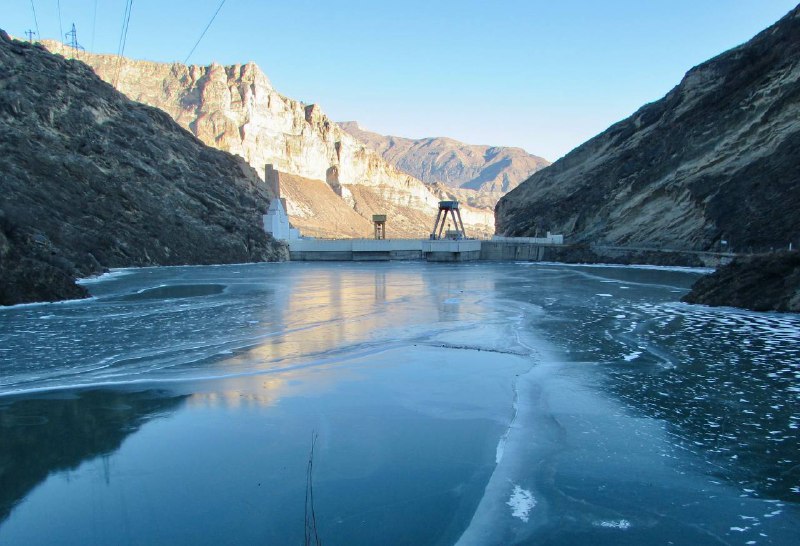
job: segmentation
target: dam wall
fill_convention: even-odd
[[[294,261],[383,261],[424,260],[432,262],[503,261],[581,263],[602,263],[626,265],[639,264],[696,267],[716,267],[731,261],[734,254],[686,250],[602,246],[598,245],[569,245],[546,242],[533,242],[529,239],[502,238],[495,240],[469,240],[391,239],[387,240],[355,239],[326,240],[322,239],[301,239],[289,241],[290,259]]]
[[[480,258],[481,240],[445,240],[401,239],[385,240],[363,239],[324,240],[310,239],[301,239],[289,241],[290,259],[294,261],[380,261],[403,260],[422,260],[443,262],[474,261]]]

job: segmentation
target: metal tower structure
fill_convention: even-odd
[[[453,221],[454,230],[448,229],[445,233],[446,238],[451,239],[462,239],[466,237],[464,226],[461,217],[458,201],[439,201],[439,209],[433,231],[430,236],[431,240],[442,239],[442,233],[444,230],[448,215],[449,213]]]
[[[70,31],[65,34],[66,45],[72,48],[76,52],[79,50],[83,51],[85,49],[77,42],[77,33],[75,24],[73,23]]]

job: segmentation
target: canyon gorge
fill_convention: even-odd
[[[462,215],[469,236],[485,237],[494,233],[493,199],[479,199],[478,192],[423,182],[393,165],[331,120],[317,104],[306,104],[280,94],[256,64],[193,66],[133,60],[112,55],[99,55],[71,49],[57,42],[46,41],[42,44],[51,51],[86,63],[101,77],[131,99],[161,109],[206,144],[242,157],[263,177],[266,164],[270,164],[282,174],[281,182],[290,220],[306,235],[322,237],[362,237],[371,235],[372,214],[387,214],[387,237],[426,237],[431,231],[439,200],[458,199],[462,202]]]

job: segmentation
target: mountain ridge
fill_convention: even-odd
[[[615,124],[521,184],[499,201],[496,210],[497,231],[506,235],[527,235],[546,230],[563,233],[573,242],[702,250],[757,250],[796,244],[800,226],[800,162],[797,151],[800,147],[800,6],[752,39],[689,70],[681,82],[661,99],[643,106],[631,116]]]
[[[369,146],[397,168],[429,183],[441,183],[451,187],[490,193],[504,193],[512,189],[535,172],[548,166],[550,162],[541,157],[530,154],[520,147],[512,147],[468,144],[450,137],[428,137],[416,139],[380,134],[364,129],[355,121],[337,122],[343,129]]]

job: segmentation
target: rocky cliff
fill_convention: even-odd
[[[693,285],[691,292],[684,297],[681,301],[716,306],[726,306],[739,307],[757,311],[765,311],[800,312],[800,251],[783,251],[769,254],[736,258],[732,263],[721,267],[712,274],[701,278]]]
[[[95,75],[85,64],[48,53],[44,48],[13,40],[0,30],[0,305],[85,296],[83,289],[75,285],[73,277],[99,272],[108,267],[218,263],[272,260],[286,256],[285,248],[265,236],[260,222],[271,197],[255,171],[241,159],[206,146],[161,111],[129,100]]]
[[[749,41],[694,68],[664,98],[647,105],[536,174],[501,199],[496,208],[497,232],[507,235],[530,235],[547,230],[565,234],[568,240],[621,245],[695,249],[731,248],[740,251],[783,247],[800,237],[800,8],[795,8],[784,18]]]
[[[43,42],[46,47],[67,56],[73,56],[90,65],[98,75],[132,99],[161,109],[207,144],[243,157],[263,177],[266,164],[271,164],[280,172],[297,176],[300,203],[295,196],[288,196],[290,219],[298,225],[325,210],[345,205],[369,221],[374,212],[390,214],[390,223],[387,229],[390,236],[428,236],[439,204],[433,188],[392,166],[329,119],[316,104],[308,105],[281,95],[274,89],[266,75],[253,63],[230,66],[190,66],[149,62],[75,51],[56,42]],[[465,207],[462,212],[467,229],[474,234],[488,234],[494,231],[493,209]],[[318,236],[350,236],[359,229],[357,223],[325,226],[321,222]],[[344,203],[314,203],[322,195],[317,184],[311,184],[307,193],[300,179],[325,182],[333,191],[326,196]],[[311,216],[297,218],[298,210]]]
[[[530,154],[520,148],[471,145],[444,137],[413,139],[382,135],[365,130],[355,122],[340,122],[340,127],[377,152],[387,161],[401,170],[429,183],[441,183],[450,187],[499,194],[505,193],[516,187],[524,180],[550,164],[546,159]]]

